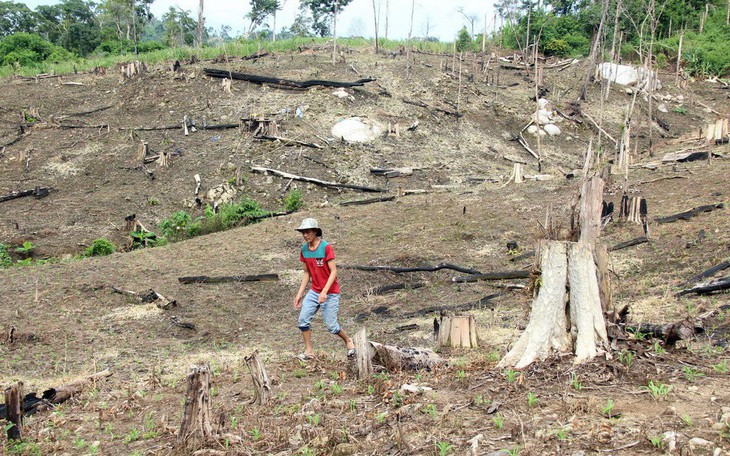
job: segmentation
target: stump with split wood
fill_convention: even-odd
[[[472,315],[455,315],[453,316],[442,316],[439,328],[438,344],[440,347],[463,348],[478,348],[478,341],[476,323],[476,318]]]
[[[201,446],[213,438],[213,432],[211,416],[210,371],[210,367],[206,366],[192,366],[188,375],[188,384],[185,401],[184,412],[177,440],[179,445],[189,448]]]
[[[577,364],[594,358],[600,351],[608,348],[608,339],[603,310],[610,307],[610,289],[607,272],[602,270],[605,266],[604,247],[596,248],[601,226],[601,215],[604,180],[597,175],[583,181],[577,215],[577,229],[570,240],[544,240],[540,242],[540,252],[541,286],[533,303],[528,325],[519,339],[499,363],[500,367],[512,366],[519,369],[527,366],[537,360],[543,360],[552,354],[574,351]],[[589,149],[588,162],[591,154]]]
[[[250,356],[245,357],[245,360],[252,377],[254,388],[254,396],[250,403],[254,404],[265,405],[269,403],[271,395],[271,383],[265,368],[258,356],[258,352],[257,350]]]

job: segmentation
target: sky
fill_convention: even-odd
[[[452,41],[461,27],[466,26],[470,30],[469,21],[457,11],[462,8],[466,15],[478,17],[473,30],[478,33],[484,29],[485,13],[488,18],[488,32],[493,29],[493,9],[492,0],[415,0],[412,36],[425,36],[428,27],[428,35],[438,38],[443,41]],[[218,31],[223,24],[231,26],[235,37],[248,28],[249,21],[243,18],[250,9],[249,1],[205,0],[204,15],[207,27],[213,27]],[[338,36],[357,35],[368,37],[374,37],[374,23],[373,0],[354,0],[342,10],[338,20]],[[388,39],[407,39],[410,24],[411,0],[389,0],[389,16]],[[152,13],[159,18],[168,10],[170,6],[179,7],[190,12],[192,17],[197,20],[199,0],[155,0],[152,6]],[[292,23],[298,12],[299,0],[286,0],[282,11],[277,14],[276,27],[278,31]],[[380,37],[385,35],[385,10],[386,0],[375,0],[376,6],[380,3]],[[59,2],[52,0],[14,0],[18,3],[24,3],[32,9],[41,4],[53,4]]]

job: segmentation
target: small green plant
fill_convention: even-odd
[[[134,428],[130,430],[130,431],[125,437],[123,441],[128,444],[136,441],[140,439],[141,435],[141,433],[138,429]]]
[[[392,395],[392,402],[393,406],[398,407],[402,406],[403,404],[404,399],[402,395],[399,391],[394,391]]]
[[[662,436],[660,434],[659,436],[655,436],[649,437],[649,440],[653,447],[658,448],[656,449],[661,449],[665,446],[665,442]]]
[[[555,429],[554,434],[558,440],[563,441],[567,440],[569,435],[569,430],[564,428],[560,428],[556,430]]]
[[[453,449],[453,445],[447,442],[441,441],[439,441],[435,443],[440,456],[445,456],[451,453]]]
[[[302,378],[306,376],[307,375],[307,371],[304,369],[295,369],[293,373],[294,377],[297,378]]]
[[[434,404],[426,404],[423,409],[421,409],[422,412],[429,415],[433,418],[435,419],[437,416],[437,412],[436,408]]]
[[[157,199],[153,197],[152,197],[148,199],[146,203],[149,206],[156,206],[160,204],[160,201]]]
[[[368,385],[367,389],[368,395],[374,395],[375,391],[375,389],[374,385]]]
[[[387,412],[382,412],[376,415],[376,420],[378,424],[383,424],[388,414]]]
[[[505,449],[499,450],[509,456],[518,456],[519,454],[520,447],[518,446],[517,446],[510,449]]]
[[[302,208],[304,205],[302,198],[302,193],[297,189],[293,189],[295,190],[290,191],[284,199],[284,207],[287,212],[294,212]]]
[[[670,385],[666,385],[659,382],[655,382],[652,380],[650,380],[647,386],[647,388],[650,393],[655,400],[661,399],[665,399],[669,393],[672,387]]]
[[[633,364],[634,356],[633,352],[629,351],[622,351],[619,355],[619,361],[626,366],[627,369],[630,369],[631,365]]]
[[[499,414],[495,415],[492,419],[492,422],[494,425],[496,429],[500,430],[503,428],[504,424],[504,420],[502,415],[498,413]]]
[[[494,350],[487,355],[487,360],[490,362],[495,362],[499,361],[500,357],[500,353],[498,351]]]
[[[465,371],[463,370],[459,370],[458,372],[457,370],[456,377],[457,381],[463,381],[465,378]]]
[[[0,269],[2,269],[10,267],[13,263],[13,261],[8,251],[6,246],[4,244],[0,243]]]
[[[356,413],[357,411],[357,401],[354,399],[350,399],[349,402],[349,408],[352,413]]]
[[[93,241],[91,245],[84,250],[84,255],[88,257],[97,256],[104,256],[112,254],[116,251],[116,246],[111,242],[105,239],[101,238]]]
[[[479,394],[480,395],[475,396],[473,400],[474,405],[475,405],[479,406],[484,404],[485,402],[483,395]]]
[[[682,372],[685,378],[690,382],[695,382],[700,378],[705,376],[705,374],[700,371],[696,369],[694,369],[688,366],[686,366],[682,368]]]
[[[532,392],[528,392],[527,396],[528,400],[528,406],[531,408],[535,406],[537,404],[538,400],[537,396],[535,396]]]
[[[712,368],[714,372],[719,373],[727,373],[728,371],[728,361],[729,360],[725,359],[723,361],[717,364],[712,365]]]
[[[75,437],[73,440],[72,444],[75,449],[82,449],[86,447],[86,440],[80,437]]]
[[[260,440],[263,436],[260,430],[256,427],[253,427],[249,432],[249,433],[251,436],[252,440],[256,441]]]
[[[640,331],[637,331],[633,333],[634,338],[639,341],[642,341],[646,339],[648,335],[647,334]]]
[[[683,106],[677,106],[672,109],[672,112],[679,114],[685,115],[687,113],[687,109]]]
[[[36,247],[33,243],[29,241],[25,241],[20,247],[15,248],[15,252],[19,254],[25,258],[29,258],[32,254],[33,251]]]
[[[231,429],[236,430],[238,427],[238,418],[235,416],[231,416],[229,420],[230,420],[230,425]]]
[[[164,245],[165,241],[164,238],[159,238],[156,233],[140,229],[130,233],[130,237],[132,238],[132,242],[131,249],[145,248],[150,247],[155,247],[160,245]]]
[[[343,388],[339,383],[335,382],[330,385],[330,390],[331,390],[333,394],[338,395],[342,393],[343,392]]]
[[[307,420],[309,424],[313,426],[317,426],[320,424],[321,420],[321,416],[318,414],[307,415]]]
[[[653,345],[654,351],[657,354],[664,354],[667,352],[666,351],[661,345],[658,341],[655,341]]]
[[[151,413],[145,416],[144,425],[144,432],[142,436],[143,439],[146,440],[154,438],[158,436],[158,432],[155,430],[156,426],[155,424],[154,417]]]
[[[326,389],[326,384],[324,380],[320,380],[316,382],[314,386],[317,391],[320,392],[324,391],[325,387]]]
[[[683,415],[681,418],[682,421],[684,425],[689,427],[693,425],[693,420],[691,416],[687,415]]]
[[[581,390],[582,388],[582,383],[581,383],[578,375],[574,372],[573,374],[572,372],[572,378],[571,385],[573,389],[577,390]]]
[[[517,379],[519,372],[519,371],[514,370],[507,368],[509,369],[505,369],[503,373],[509,383],[514,383]]]
[[[606,404],[601,407],[601,412],[605,417],[610,418],[613,416],[613,410],[615,406],[614,402],[612,399],[608,399],[606,403]]]
[[[158,224],[161,234],[165,237],[171,240],[178,240],[197,235],[200,230],[200,225],[199,221],[193,219],[185,210],[173,213],[169,218],[162,221]]]

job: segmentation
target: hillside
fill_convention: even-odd
[[[517,375],[494,367],[528,322],[531,294],[493,282],[453,283],[454,270],[398,274],[347,269],[353,265],[423,266],[450,263],[485,272],[531,268],[532,258],[512,263],[506,244],[515,241],[521,254],[535,248],[547,210],[566,219],[581,183],[564,175],[582,167],[586,149],[598,147],[589,116],[618,140],[630,94],[614,85],[606,102],[600,103],[600,84],[592,84],[580,115],[574,114],[587,63],[545,65],[546,98],[563,113],[560,136],[523,136],[544,159],[541,166],[514,138],[528,123],[535,108],[533,75],[513,63],[493,61],[483,73],[475,56],[460,63],[449,56],[415,54],[410,69],[402,55],[374,55],[366,49],[354,49],[335,67],[324,50],[266,56],[253,61],[183,63],[181,73],[160,66],[123,81],[116,72],[0,81],[0,144],[15,143],[0,149],[0,194],[50,186],[46,198],[24,197],[0,203],[0,242],[15,248],[30,240],[35,258],[61,258],[60,263],[0,269],[0,327],[4,335],[14,326],[14,343],[1,339],[0,385],[23,381],[26,392],[39,391],[109,368],[114,375],[53,410],[34,415],[26,422],[26,445],[6,448],[17,454],[173,454],[189,365],[208,361],[213,371],[212,405],[219,441],[209,444],[210,454],[422,454],[465,454],[480,433],[475,455],[519,448],[519,454],[659,453],[671,443],[650,440],[671,431],[681,452],[730,451],[727,312],[719,312],[702,336],[674,347],[630,336],[616,341],[613,356],[575,367],[568,356],[532,366]],[[728,144],[704,144],[692,139],[709,122],[730,117],[727,85],[692,81],[687,89],[675,89],[670,74],[659,74],[665,86],[656,96],[669,108],[656,114],[667,128],[652,128],[652,156],[648,153],[647,103],[637,96],[633,164],[627,179],[613,174],[604,199],[618,204],[624,192],[647,199],[650,219],[727,201]],[[343,292],[340,320],[349,333],[365,327],[371,340],[400,346],[434,348],[432,322],[439,309],[473,303],[482,346],[477,350],[442,350],[450,365],[431,372],[381,372],[367,382],[348,378],[344,349],[316,322],[313,339],[319,356],[309,362],[294,358],[302,346],[292,303],[300,278],[298,222],[316,216],[337,253]],[[651,242],[611,253],[612,288],[617,307],[630,306],[629,323],[671,323],[728,304],[727,294],[675,297],[690,277],[729,258],[730,221],[726,208],[667,224],[651,223]],[[107,238],[122,246],[131,242],[123,224],[131,213],[149,230],[181,208],[202,217],[206,202],[195,204],[195,174],[201,177],[201,195],[226,182],[236,183],[236,199],[247,195],[268,210],[280,211],[287,191],[300,189],[305,207],[298,212],[158,247],[71,260],[96,238]],[[325,86],[299,91],[233,81],[231,94],[202,72],[207,67],[294,80],[354,81],[368,76],[377,79],[337,97]],[[365,144],[346,143],[331,136],[331,126],[355,115],[399,130]],[[258,349],[274,382],[272,407],[248,405],[254,389],[243,358]],[[321,145],[322,149],[255,139],[248,127],[215,130],[200,128],[262,118],[277,120],[279,137]],[[318,179],[388,190],[384,194],[329,188],[250,171],[254,165]],[[243,275],[278,273],[277,282],[181,285],[177,277]],[[615,219],[602,233],[609,246],[642,235],[641,226]],[[141,293],[151,288],[179,303],[169,311],[115,292],[112,287]],[[170,167],[146,164],[147,172],[134,159],[140,141],[148,142],[150,154],[170,153]],[[713,160],[661,164],[666,152],[713,151]],[[526,175],[552,175],[552,179],[507,183],[514,161],[523,161]],[[390,178],[373,175],[370,168],[413,168],[412,175]],[[195,120],[196,131],[184,136],[182,128],[145,131],[144,127],[181,126],[184,114]],[[372,288],[400,283],[424,285],[379,296]],[[434,390],[419,395],[399,391],[402,384],[424,383]],[[395,200],[359,206],[339,203],[387,195]],[[652,397],[648,381],[672,386],[667,396]],[[613,159],[613,143],[603,136],[603,163]],[[175,321],[195,324],[194,331],[175,325]],[[26,124],[27,135],[18,137],[20,123]],[[602,414],[611,400],[616,410]]]

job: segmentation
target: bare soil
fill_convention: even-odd
[[[18,138],[21,113],[35,108],[40,119],[27,136],[0,150],[0,195],[41,186],[53,188],[48,198],[27,197],[0,203],[0,241],[13,249],[28,240],[35,245],[34,258],[64,258],[60,263],[0,269],[0,330],[16,329],[12,345],[0,335],[0,385],[23,381],[26,392],[41,391],[107,368],[114,375],[53,410],[28,417],[25,445],[9,444],[4,452],[26,454],[185,454],[175,447],[189,365],[208,362],[213,370],[213,410],[218,438],[205,454],[436,454],[508,454],[660,454],[671,450],[663,433],[676,432],[676,453],[701,454],[730,451],[730,397],[727,342],[728,312],[720,312],[697,338],[669,348],[662,341],[627,337],[616,341],[613,353],[576,367],[569,356],[557,357],[515,373],[494,368],[527,323],[532,295],[488,282],[454,284],[455,270],[399,274],[348,269],[348,265],[422,266],[446,262],[487,272],[531,267],[532,259],[512,263],[505,244],[516,240],[520,253],[534,249],[547,211],[566,220],[580,183],[562,174],[581,167],[589,141],[598,146],[589,122],[561,121],[561,136],[538,139],[525,133],[526,140],[546,158],[542,167],[513,139],[531,119],[535,89],[531,74],[502,68],[493,60],[485,73],[469,58],[460,65],[449,56],[415,54],[413,64],[360,49],[345,54],[346,62],[333,66],[326,52],[271,55],[255,62],[231,61],[230,70],[298,80],[317,79],[352,81],[369,75],[378,79],[340,99],[327,88],[294,91],[234,81],[232,95],[201,73],[204,67],[229,68],[212,62],[183,66],[184,77],[160,65],[129,81],[115,75],[80,74],[45,79],[0,81],[0,145]],[[336,250],[343,292],[340,322],[351,335],[364,326],[373,341],[410,347],[435,347],[431,324],[438,311],[497,295],[469,312],[477,317],[481,347],[473,350],[439,350],[449,366],[430,372],[380,372],[369,380],[348,379],[345,348],[317,322],[313,332],[317,358],[305,362],[294,357],[302,348],[292,301],[300,280],[298,222],[316,216]],[[692,81],[688,89],[674,89],[671,74],[659,74],[666,86],[659,94],[685,97],[658,114],[670,130],[652,129],[650,154],[647,104],[639,98],[635,122],[636,164],[657,163],[656,169],[632,168],[627,180],[615,174],[607,188],[605,200],[618,203],[623,193],[648,199],[650,219],[728,200],[728,145],[700,145],[687,139],[717,117],[699,102],[730,118],[727,86]],[[672,323],[729,303],[727,294],[675,297],[691,276],[730,257],[730,220],[727,207],[670,224],[651,224],[651,242],[611,253],[612,286],[617,307],[630,306],[629,323]],[[266,209],[281,210],[286,189],[301,189],[306,208],[300,212],[151,249],[119,252],[107,257],[71,260],[95,239],[105,237],[124,247],[130,243],[123,219],[132,213],[149,229],[180,209],[202,216],[203,206],[194,204],[195,174],[201,175],[203,192],[235,178],[240,169],[245,180],[236,195],[253,197]],[[179,125],[186,114],[200,124],[237,123],[241,117],[265,116],[279,119],[280,136],[323,145],[322,150],[255,140],[247,130],[198,130],[185,137],[180,129],[145,131],[140,127]],[[375,196],[351,190],[337,190],[250,172],[250,166],[263,166],[313,178],[387,189],[395,201],[359,206],[342,206],[337,203]],[[618,139],[629,95],[615,85],[607,102],[600,104],[600,84],[592,84],[582,109]],[[399,127],[400,132],[365,144],[348,144],[330,137],[330,129],[338,120],[356,115]],[[563,70],[545,68],[546,97],[565,114],[576,99],[586,67],[581,61]],[[273,404],[265,408],[248,404],[254,392],[243,358],[258,349],[275,384]],[[279,273],[276,282],[182,285],[176,278],[193,275],[245,275]],[[156,153],[173,152],[170,168],[148,164],[153,180],[132,160],[141,139]],[[114,292],[112,287],[141,292],[152,288],[180,304],[168,312]],[[609,246],[642,235],[641,226],[615,221],[602,232]],[[721,158],[687,163],[660,164],[663,154],[683,150],[710,150]],[[503,157],[525,161],[526,174],[551,174],[554,179],[505,185],[513,164]],[[414,167],[413,176],[388,179],[369,173],[371,167]],[[382,295],[372,294],[373,287],[398,283],[425,283],[423,287]],[[603,136],[600,149],[604,163],[613,159],[613,142]],[[405,382],[433,388],[421,395],[399,391]],[[460,118],[404,102],[404,98],[462,114]],[[668,394],[653,397],[648,382],[670,386]],[[173,319],[195,324],[194,331],[175,325]],[[403,190],[428,190],[403,196]]]

